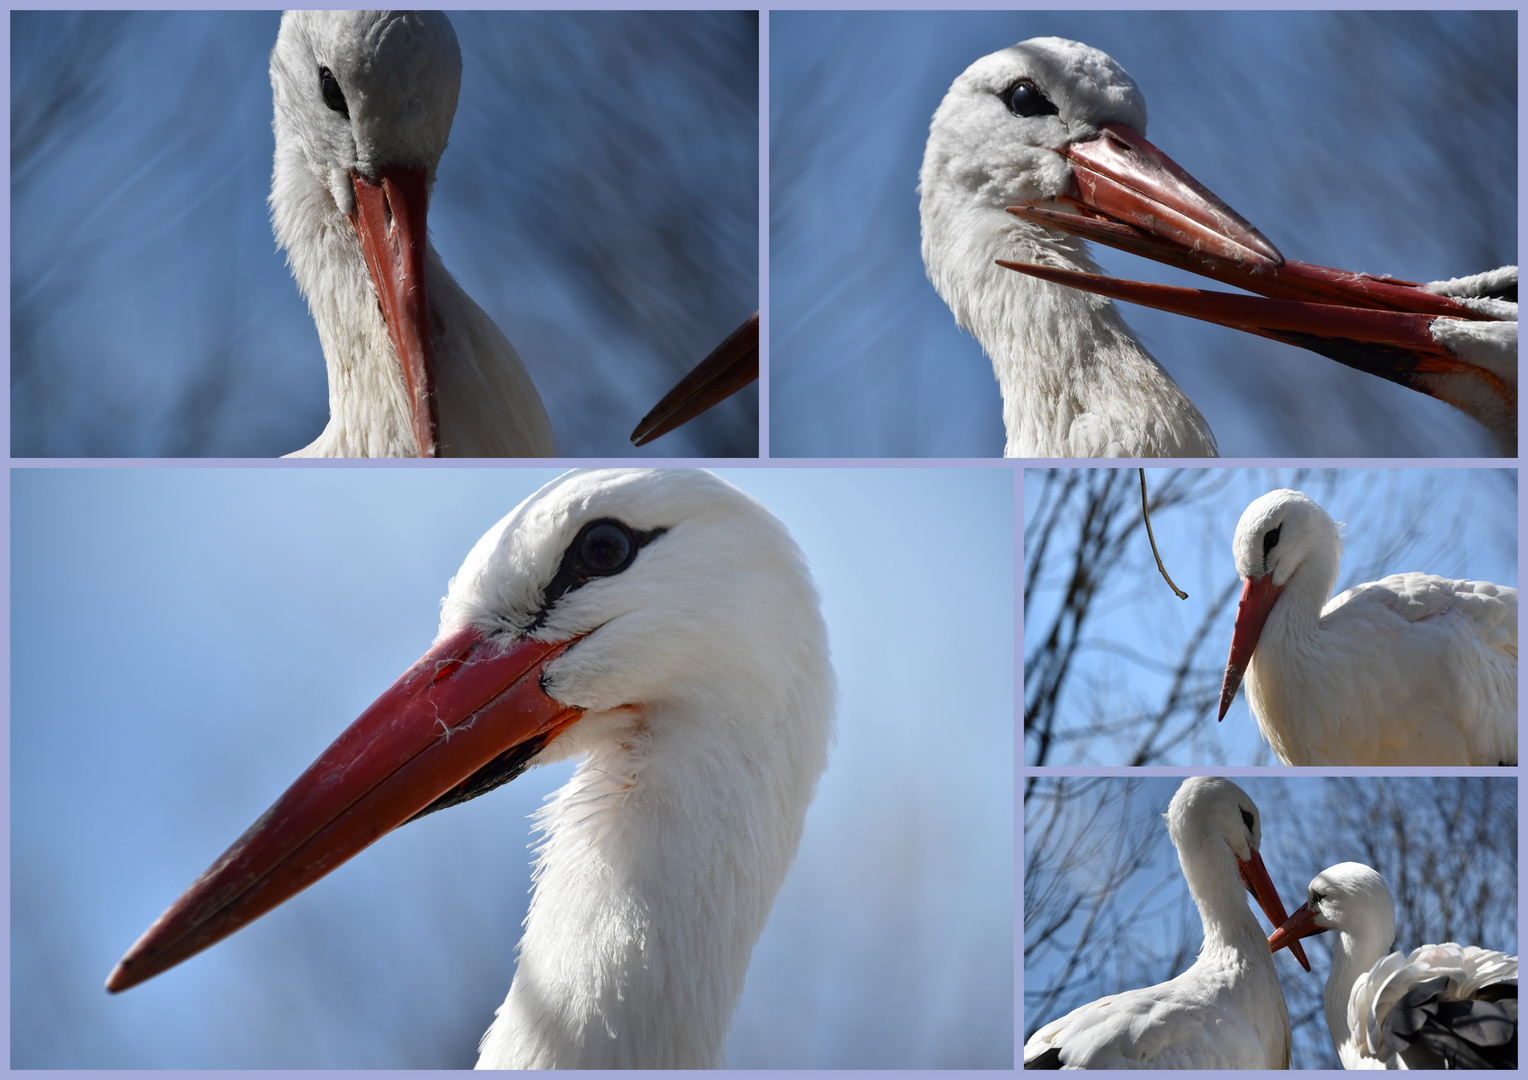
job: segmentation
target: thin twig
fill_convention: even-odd
[[[1177,587],[1166,571],[1156,545],[1149,518],[1149,512],[1147,506],[1147,492],[1144,468],[1139,469],[1142,509],[1148,535],[1159,571],[1167,583],[1180,600],[1188,599],[1188,594]]]

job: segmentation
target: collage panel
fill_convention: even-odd
[[[486,1063],[525,1062],[533,1035],[571,1038],[537,1002],[579,1029],[588,1058],[758,1067],[1012,1068],[1014,1044],[1014,474],[1005,468],[614,470],[269,468],[13,469],[12,1063],[19,1067],[471,1067],[483,1032]],[[236,858],[220,860],[177,913],[132,943],[256,819]],[[709,1041],[696,1047],[653,1045],[666,1032]],[[567,736],[537,756],[549,729]]]
[[[1029,776],[1024,799],[1024,1060],[1026,1068],[1515,1068],[1517,1057],[1518,784],[1516,776],[1285,776]]]
[[[11,455],[15,457],[617,457],[755,457],[759,451],[756,341],[759,294],[758,11],[321,12],[12,11]],[[681,396],[656,418],[691,423],[640,449],[647,414],[682,382]],[[685,375],[743,323],[753,339],[687,383]]]
[[[1517,11],[802,11],[770,14],[770,449],[775,456],[1239,457],[1516,457],[1516,265],[1517,209]],[[1132,301],[1117,308],[1084,289]]]
[[[1027,765],[1116,766],[1516,766],[1518,499],[1516,469],[1283,469],[1028,469],[1024,476],[1024,760]]]

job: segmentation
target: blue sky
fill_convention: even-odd
[[[566,766],[537,770],[483,799],[401,829],[311,889],[199,957],[118,997],[100,989],[110,966],[149,924],[434,637],[444,585],[479,535],[555,472],[526,469],[17,470],[13,474],[13,1065],[142,1067],[466,1065],[508,985],[528,887],[527,816],[568,775]],[[724,473],[780,516],[807,554],[821,592],[840,684],[839,734],[794,867],[756,952],[727,1051],[733,1066],[993,1066],[1011,1061],[1013,1010],[1013,474],[1006,470],[752,470]]]
[[[996,456],[1003,450],[1000,400],[989,362],[973,338],[961,331],[926,279],[920,255],[916,184],[930,117],[952,80],[975,59],[1029,37],[1054,34],[1086,42],[1113,55],[1140,85],[1150,113],[1147,137],[1261,230],[1290,259],[1423,281],[1473,273],[1517,260],[1516,12],[816,12],[788,11],[770,17],[770,232],[771,452],[799,456]],[[1124,316],[1209,420],[1223,456],[1478,456],[1493,452],[1481,428],[1441,403],[1307,352],[1128,305]],[[1099,260],[1111,274],[1151,281],[1219,288],[1204,279],[1111,251]]]
[[[1255,497],[1285,486],[1305,491],[1342,524],[1344,551],[1337,590],[1393,573],[1417,571],[1518,585],[1518,516],[1515,470],[1359,469],[1300,471],[1288,469],[1214,470],[1219,489],[1196,504],[1152,514],[1152,528],[1167,571],[1190,598],[1178,601],[1159,576],[1146,535],[1138,529],[1130,554],[1095,599],[1095,617],[1079,649],[1062,702],[1062,716],[1076,726],[1088,715],[1131,716],[1164,698],[1173,666],[1211,599],[1237,580],[1230,543],[1243,510]],[[1245,692],[1239,692],[1224,720],[1217,724],[1212,713],[1201,721],[1194,744],[1181,745],[1160,764],[1276,764],[1247,711]],[[1117,744],[1105,739],[1078,739],[1054,750],[1048,765],[1127,765]],[[1049,626],[1059,598],[1057,578],[1037,579],[1025,624],[1027,653]],[[1234,593],[1203,645],[1203,660],[1217,688],[1229,648],[1236,609]],[[1044,472],[1026,469],[1024,484],[1026,520],[1031,520]],[[1159,492],[1167,471],[1147,469],[1148,489]],[[1129,512],[1139,514],[1138,497],[1133,497]],[[1134,492],[1136,469],[1127,476]]]
[[[325,371],[316,331],[271,235],[267,207],[273,147],[269,62],[280,13],[266,12],[37,12],[12,15],[12,435],[16,456],[277,456],[315,438],[328,416]],[[757,16],[739,12],[453,12],[463,56],[463,83],[449,147],[442,158],[429,216],[431,238],[448,268],[516,345],[546,404],[563,456],[630,455],[629,431],[670,386],[758,307]],[[661,440],[641,453],[677,456],[757,453],[757,395],[752,389],[693,429]]]

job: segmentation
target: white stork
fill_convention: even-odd
[[[1261,835],[1259,812],[1250,797],[1230,780],[1214,777],[1186,778],[1171,802],[1166,817],[1187,885],[1202,918],[1205,944],[1190,969],[1168,982],[1099,999],[1041,1027],[1024,1045],[1024,1068],[1289,1068],[1291,1032],[1287,1008],[1264,932],[1247,904],[1242,890],[1250,891],[1273,924],[1284,923],[1284,910],[1259,854]],[[1308,970],[1303,950],[1295,954]]]
[[[1233,539],[1233,556],[1243,584],[1222,690],[1219,715],[1223,719],[1245,675],[1250,710],[1277,757],[1287,765],[1511,765],[1517,763],[1517,589],[1485,582],[1449,579],[1422,573],[1395,574],[1332,596],[1342,549],[1337,525],[1321,507],[1302,493],[1282,488],[1256,499],[1243,513]]]
[[[1515,447],[1516,383],[1515,269],[1509,330],[1495,330],[1483,358],[1473,337],[1456,352],[1457,334],[1429,332],[1433,322],[1506,320],[1508,309],[1455,302],[1442,287],[1424,287],[1287,261],[1260,233],[1143,137],[1147,113],[1140,90],[1119,64],[1098,49],[1060,38],[1035,38],[982,58],[957,77],[933,117],[920,177],[923,259],[936,290],[990,356],[1004,399],[1007,457],[1213,456],[1217,448],[1204,418],[1133,334],[1106,296],[1144,303],[1297,344],[1457,404],[1488,425],[1504,447]],[[1079,238],[1092,239],[1233,283],[1278,301],[1119,281],[1101,276]]]
[[[1394,902],[1382,877],[1367,865],[1347,861],[1326,869],[1310,882],[1308,898],[1268,939],[1275,951],[1304,937],[1334,930],[1337,937],[1323,999],[1328,1028],[1343,1066],[1348,1069],[1516,1068],[1517,1062],[1517,956],[1453,943],[1420,946],[1409,954],[1387,953],[1394,940]]]
[[[527,499],[477,542],[448,588],[437,641],[416,665],[378,699],[140,939],[112,972],[106,988],[124,990],[192,956],[309,885],[386,833],[410,820],[484,793],[534,765],[583,755],[578,770],[537,819],[543,836],[514,984],[482,1042],[480,1067],[716,1068],[753,947],[794,855],[831,735],[834,688],[823,621],[804,558],[781,524],[755,501],[709,473],[687,470],[605,470],[568,473]]]
[[[274,230],[317,326],[328,369],[330,421],[318,439],[292,456],[346,457],[377,456],[549,457],[556,453],[552,429],[539,396],[517,353],[496,325],[448,273],[427,237],[426,214],[438,164],[447,144],[461,84],[461,55],[453,27],[441,12],[294,11],[284,14],[270,64],[274,101],[275,160],[270,201]],[[749,382],[731,370],[747,358],[736,350],[724,358],[724,372],[691,373],[672,393],[679,401],[653,411],[669,431]]]

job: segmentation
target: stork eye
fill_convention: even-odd
[[[348,119],[348,106],[337,80],[329,68],[322,66],[319,70],[322,98],[329,109],[340,113]]]
[[[585,523],[564,552],[558,569],[542,593],[542,605],[527,629],[533,631],[540,628],[550,616],[553,607],[565,594],[582,587],[597,578],[619,575],[631,566],[642,548],[666,532],[664,527],[646,531],[634,529],[617,519],[603,518]]]
[[[1058,114],[1058,108],[1028,79],[1021,79],[998,96],[1015,116],[1026,117]]]
[[[1263,539],[1263,552],[1265,556],[1278,543],[1280,534],[1281,526],[1275,528],[1265,535]]]
[[[1251,813],[1245,809],[1241,809],[1240,812],[1245,825],[1250,831],[1254,826],[1254,819]]]
[[[617,522],[607,520],[592,523],[581,532],[576,542],[576,551],[584,569],[593,576],[607,576],[621,572],[629,566],[635,555],[637,548],[635,541],[627,527]]]

